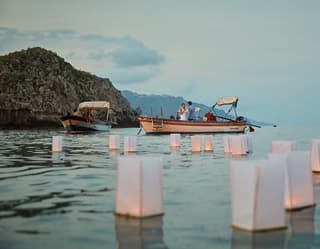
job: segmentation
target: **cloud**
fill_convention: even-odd
[[[109,54],[104,52],[105,51],[92,51],[94,52],[90,52],[87,57],[88,59],[97,60],[103,60],[111,56]]]
[[[155,77],[160,74],[160,71],[155,69],[149,70],[147,70],[139,68],[134,68],[136,69],[128,70],[121,70],[123,69],[118,70],[114,70],[109,76],[114,82],[125,85],[130,84],[138,83],[142,83],[147,81]]]
[[[98,34],[81,34],[69,29],[60,29],[29,31],[22,31],[14,28],[0,27],[0,53],[2,54],[31,47],[39,46],[54,51],[71,62],[76,67],[93,73],[100,72],[107,72],[111,75],[115,75],[115,79],[121,83],[144,82],[156,76],[160,71],[158,67],[165,61],[164,56],[154,49],[146,47],[144,43],[130,36],[114,37]],[[103,76],[105,73],[97,75]]]
[[[95,43],[97,46],[105,48],[102,50],[89,52],[87,58],[90,59],[97,60],[110,59],[115,66],[119,68],[139,67],[148,66],[156,66],[160,65],[165,61],[163,56],[159,54],[156,50],[148,48],[142,42],[135,39],[129,36],[119,37],[107,37],[100,35],[92,34],[88,34],[90,35],[81,36],[81,39]]]
[[[156,50],[145,48],[144,46],[142,47],[130,47],[118,49],[110,53],[112,60],[117,67],[124,67],[122,68],[131,67],[141,66],[152,65],[159,65],[163,63],[164,61],[164,57],[158,54]]]

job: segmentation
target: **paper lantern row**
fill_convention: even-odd
[[[137,149],[136,148],[137,141],[136,136],[125,136],[124,139],[124,151],[129,152],[136,152]],[[109,149],[114,150],[119,150],[120,148],[120,136],[118,135],[109,135]]]
[[[198,135],[195,135],[191,136],[191,148],[192,152],[201,152],[202,148],[203,148],[204,151],[213,151],[214,148],[213,143],[213,136],[211,135],[204,135],[202,136]],[[170,134],[170,146],[173,147],[177,147],[181,146],[181,135],[179,134]]]
[[[237,228],[252,231],[271,230],[285,228],[285,210],[295,210],[308,207],[315,205],[315,200],[310,159],[310,151],[293,151],[295,145],[295,141],[274,141],[271,146],[272,153],[268,154],[268,159],[232,161],[230,165],[231,181],[232,221],[232,225]]]
[[[320,172],[320,139],[313,138],[312,140],[311,138],[310,149],[310,160],[311,170],[314,172]],[[271,152],[274,153],[282,153],[294,151],[296,147],[296,142],[294,141],[272,141],[271,148]]]

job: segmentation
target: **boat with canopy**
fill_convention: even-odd
[[[171,118],[154,117],[150,116],[139,116],[138,119],[140,123],[140,129],[138,133],[140,133],[143,128],[145,134],[159,134],[182,133],[192,134],[195,133],[244,133],[247,127],[256,125],[249,124],[242,116],[238,116],[236,110],[238,102],[238,97],[234,96],[230,97],[223,97],[217,100],[217,101],[212,107],[210,111],[203,117],[199,117],[195,120],[182,120]],[[225,116],[218,115],[216,112],[216,107],[228,105],[231,106]],[[233,109],[234,115],[235,116],[231,116],[230,113]]]
[[[61,118],[62,123],[67,132],[82,132],[101,131],[105,132],[111,130],[111,123],[109,120],[109,115],[110,103],[106,101],[87,101],[79,104],[79,105],[75,112],[71,116],[70,114]]]

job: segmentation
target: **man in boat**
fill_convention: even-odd
[[[192,101],[188,101],[188,120],[195,120],[195,109],[193,105],[192,106]]]

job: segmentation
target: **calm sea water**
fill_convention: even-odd
[[[78,248],[230,248],[234,249],[247,248],[320,248],[320,206],[296,212],[287,213],[288,230],[282,231],[254,234],[231,229],[231,214],[229,184],[229,168],[230,160],[265,158],[269,152],[272,140],[296,140],[298,150],[309,150],[311,138],[320,138],[320,127],[263,127],[250,134],[253,140],[253,154],[235,159],[223,152],[223,135],[214,135],[214,152],[191,153],[191,136],[183,136],[181,140],[182,145],[179,150],[171,150],[169,146],[169,136],[137,136],[137,154],[162,157],[164,164],[163,178],[164,186],[164,200],[165,216],[140,220],[114,216],[115,179],[116,158],[118,154],[123,154],[123,137],[136,134],[139,129],[112,129],[110,133],[65,135],[62,130],[24,130],[0,131],[0,248]],[[108,152],[108,134],[120,134],[121,144],[120,153]],[[51,153],[51,143],[53,135],[63,135],[64,151],[60,153]],[[320,175],[314,175],[317,203],[320,197]]]

